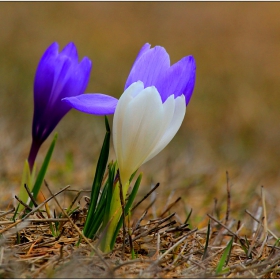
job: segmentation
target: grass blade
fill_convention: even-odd
[[[208,222],[208,226],[206,240],[204,252],[202,260],[204,260],[207,256],[207,251],[209,242],[210,234],[210,229],[211,231],[210,226],[210,219]]]
[[[232,246],[233,242],[233,236],[232,238],[228,243],[219,262],[216,268],[216,275],[220,274],[223,270],[223,268],[227,263],[228,262],[231,251]]]
[[[184,223],[185,224],[189,223],[189,219],[190,219],[192,213],[192,209],[191,209]]]

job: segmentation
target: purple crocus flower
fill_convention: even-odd
[[[193,56],[186,56],[176,63],[170,66],[170,59],[168,54],[164,48],[160,46],[150,48],[150,44],[146,43],[141,49],[133,65],[125,85],[124,90],[126,90],[132,83],[139,81],[143,82],[145,88],[151,86],[155,86],[159,93],[163,103],[169,96],[174,94],[175,98],[183,94],[185,95],[185,101],[187,106],[193,93],[195,82],[196,66],[195,61]],[[85,113],[101,115],[110,114],[114,113],[118,101],[114,98],[106,95],[98,94],[86,94],[78,96],[65,98],[62,100],[66,102],[72,107]]]
[[[59,53],[59,44],[55,42],[50,45],[43,55],[38,65],[34,82],[34,110],[32,132],[32,143],[28,159],[30,170],[32,170],[39,148],[63,117],[72,107],[68,104],[60,101],[62,98],[74,96],[83,94],[88,84],[92,65],[90,60],[85,56],[80,63],[78,60],[78,55],[76,47],[72,42],[66,45],[63,50]]]

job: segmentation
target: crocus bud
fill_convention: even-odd
[[[50,45],[43,55],[38,65],[34,82],[34,110],[32,132],[32,143],[28,159],[30,170],[32,170],[39,148],[63,117],[72,107],[68,103],[60,101],[62,98],[74,96],[83,94],[88,84],[91,70],[91,61],[85,56],[80,63],[78,60],[78,55],[76,47],[74,43],[70,43],[65,46],[63,50],[59,53],[59,44],[55,42]]]
[[[144,163],[151,159],[167,146],[179,129],[182,123],[186,111],[185,98],[183,94],[177,97],[171,95],[163,102],[157,89],[153,86],[144,88],[143,82],[139,81],[130,85],[124,92],[120,98],[115,111],[113,122],[113,142],[120,172],[120,176],[123,184],[127,183],[131,175]]]

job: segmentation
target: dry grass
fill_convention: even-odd
[[[205,215],[209,221],[208,226],[198,228],[189,224],[192,219],[192,212],[188,213],[183,221],[173,210],[181,202],[181,197],[172,200],[163,207],[153,209],[157,202],[156,198],[149,202],[154,193],[156,188],[137,203],[133,209],[130,221],[126,221],[126,236],[121,230],[117,238],[114,250],[110,253],[105,255],[99,251],[98,246],[102,233],[93,240],[88,240],[82,233],[87,207],[83,195],[79,192],[76,198],[80,202],[72,204],[76,211],[69,217],[61,205],[58,198],[66,192],[71,192],[70,185],[64,188],[54,195],[49,188],[50,195],[47,200],[29,210],[27,215],[20,219],[12,220],[14,210],[1,211],[0,218],[0,232],[1,236],[0,253],[0,278],[70,278],[221,278],[279,278],[280,250],[277,234],[270,229],[270,224],[276,222],[270,220],[270,214],[266,207],[267,201],[263,188],[260,194],[260,200],[256,203],[254,213],[246,209],[242,219],[238,220],[231,214],[231,206],[232,202],[230,182],[227,174],[227,187],[225,191],[227,193],[226,210],[223,214],[216,204],[213,213]],[[47,202],[52,207],[56,206],[56,218],[49,218],[43,208]],[[223,255],[228,243],[232,239],[233,243],[224,263],[220,264]],[[56,228],[55,234],[50,230],[51,226]],[[219,210],[222,218],[216,217]],[[222,269],[217,270],[218,265],[222,265]]]

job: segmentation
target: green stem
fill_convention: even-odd
[[[102,228],[101,233],[102,235],[102,229],[106,231],[105,235],[102,239],[101,243],[100,244],[100,249],[105,253],[111,252],[112,248],[110,246],[115,231],[119,221],[122,214],[122,209],[121,205],[120,196],[119,181],[115,186],[113,193],[110,210],[107,219],[105,219]],[[127,180],[127,182],[123,187],[123,195],[124,199],[125,199],[129,186],[129,180]]]

